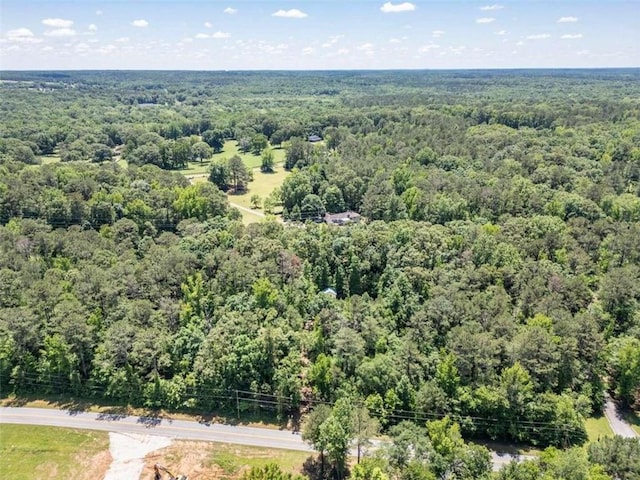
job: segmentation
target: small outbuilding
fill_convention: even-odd
[[[335,225],[340,226],[349,224],[354,223],[359,223],[363,217],[361,215],[355,212],[351,211],[347,211],[333,214],[325,213],[324,219],[325,223],[329,225]]]
[[[309,142],[314,143],[322,141],[322,137],[319,136],[314,134],[309,136],[308,139]]]

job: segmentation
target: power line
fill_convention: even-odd
[[[507,422],[508,426],[515,426],[520,430],[538,433],[561,430],[565,433],[569,431],[568,425],[544,421],[539,421],[520,419],[502,419],[465,414],[457,412],[435,412],[397,409],[382,415],[371,412],[373,416],[396,420],[425,421],[438,420],[448,416],[455,420],[462,421],[471,421],[474,426],[488,428],[495,426],[500,426],[501,422]],[[203,402],[214,400],[225,402],[230,406],[234,402],[257,404],[260,408],[274,410],[281,408],[292,408],[294,404],[292,397],[234,389],[216,390],[212,389],[207,392],[206,388],[189,386],[180,395],[180,403],[185,404],[188,400],[193,399]],[[50,376],[46,380],[35,374],[26,373],[20,376],[19,380],[31,381],[31,387],[40,387],[58,389],[66,393],[73,388],[72,381],[58,376],[54,379]],[[79,390],[93,392],[103,399],[118,397],[107,393],[108,387],[89,383],[79,385]],[[299,403],[312,407],[322,405],[333,407],[336,403],[319,400],[304,400]],[[129,382],[127,393],[131,394],[142,394],[143,385],[148,382],[141,382],[141,388],[134,390]],[[366,406],[363,401],[355,401],[355,405],[361,407]],[[11,379],[10,383],[15,383],[15,379]]]

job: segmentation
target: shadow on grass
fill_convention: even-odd
[[[333,466],[331,466],[327,460],[320,456],[312,455],[305,460],[302,469],[302,473],[310,480],[328,480],[338,478],[337,471]],[[342,478],[348,478],[350,473],[348,466],[343,473]]]
[[[500,456],[505,454],[514,455],[526,455],[531,453],[536,450],[536,447],[525,444],[517,444],[505,443],[489,440],[477,439],[473,439],[472,443],[481,445],[495,452]]]
[[[240,418],[228,411],[213,411],[209,412],[202,412],[198,413],[192,412],[198,423],[208,426],[215,424],[222,424],[232,426],[247,426],[253,424],[257,424],[277,426],[279,430],[292,430],[292,434],[298,432],[300,427],[300,420],[299,416],[291,415],[280,417],[273,412],[268,411],[246,412],[242,412]]]
[[[630,409],[618,409],[618,415],[625,421],[632,425],[635,429],[637,433],[640,428],[640,413]]]

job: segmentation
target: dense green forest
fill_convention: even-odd
[[[455,420],[463,436],[567,447],[587,440],[583,419],[601,411],[606,390],[625,406],[634,407],[640,395],[640,70],[405,72],[2,72],[0,90],[0,375],[2,393],[64,393],[156,408],[241,409],[271,408],[291,417],[348,398],[377,420],[386,431],[411,432],[405,421]],[[286,149],[285,167],[292,172],[272,198],[282,205],[285,223],[274,217],[246,227],[215,182],[192,184],[179,172],[188,162],[209,155],[230,139],[259,152],[271,145]],[[366,221],[338,228],[318,221],[322,213],[358,211]],[[322,142],[308,143],[309,135],[320,135]]]

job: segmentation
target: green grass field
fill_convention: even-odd
[[[257,193],[263,200],[276,188],[280,187],[290,172],[286,171],[282,164],[277,164],[273,173],[264,173],[257,169],[253,169],[253,181],[249,183],[246,191],[241,194],[233,194],[229,195],[230,202],[249,208],[251,207],[250,198]]]
[[[253,181],[248,184],[248,190],[240,194],[232,194],[228,195],[230,203],[241,206],[256,212],[256,213],[240,209],[243,219],[244,224],[254,223],[262,221],[265,218],[261,215],[262,209],[252,210],[250,200],[253,195],[259,195],[262,201],[269,196],[274,189],[280,187],[290,172],[286,171],[282,163],[276,165],[273,173],[263,173],[257,167],[253,171]],[[277,214],[281,207],[276,207],[275,212]]]
[[[588,437],[588,442],[594,442],[603,437],[608,436],[613,436],[613,432],[610,427],[609,423],[604,415],[599,417],[590,417],[585,420],[585,427],[587,431]]]
[[[109,445],[108,433],[85,430],[79,430],[50,427],[2,424],[0,432],[0,458],[2,458],[2,477],[14,480],[25,480],[59,478],[67,478],[71,479],[88,478],[83,474],[92,468],[87,462],[101,452],[108,451]]]
[[[43,155],[38,157],[41,163],[42,164],[44,165],[61,162],[61,158],[59,154],[52,154],[50,155]]]
[[[190,175],[208,173],[212,162],[218,161],[222,159],[229,159],[235,155],[239,155],[247,167],[252,169],[260,167],[262,162],[261,156],[250,153],[242,153],[238,148],[236,140],[231,140],[225,142],[222,152],[213,155],[211,159],[206,160],[202,162],[190,162],[186,168],[179,171],[185,175]],[[284,161],[286,153],[284,149],[280,148],[273,148],[274,158],[275,165]]]
[[[232,476],[238,473],[242,468],[263,467],[270,463],[277,463],[283,471],[290,472],[299,472],[304,462],[311,454],[307,452],[303,452],[287,450],[266,449],[262,448],[225,444],[215,444],[210,459],[211,464],[216,464],[223,470],[226,475]]]

